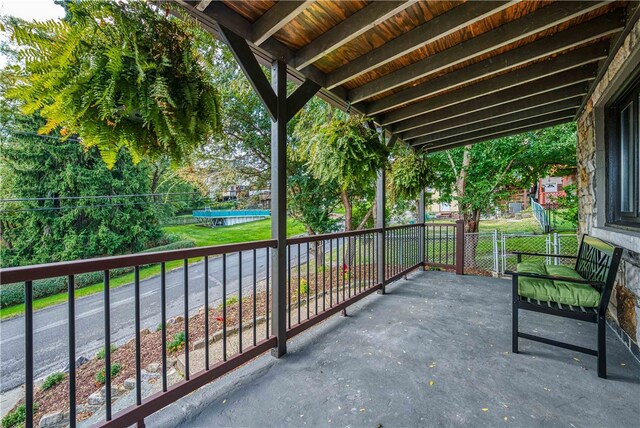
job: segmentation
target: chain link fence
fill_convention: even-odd
[[[522,233],[501,233],[494,231],[490,232],[470,233],[465,234],[465,271],[472,274],[500,276],[507,270],[512,270],[516,268],[517,258],[514,252],[523,252],[549,254],[550,256],[543,258],[532,256],[522,256],[523,261],[530,260],[536,260],[551,264],[557,264],[572,265],[576,260],[557,256],[562,255],[576,256],[579,248],[579,237],[575,234],[560,234],[556,233],[539,235]]]

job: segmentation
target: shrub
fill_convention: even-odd
[[[111,377],[112,379],[116,377],[120,372],[122,368],[121,364],[116,363],[111,365],[110,370]],[[106,382],[105,375],[105,370],[103,367],[101,370],[96,373],[96,382],[99,384],[103,384]]]
[[[105,354],[106,354],[104,345],[96,354],[96,358],[99,360],[101,360],[105,358]],[[110,348],[111,353],[113,353],[117,348],[113,343],[112,345],[111,343]]]
[[[175,242],[168,243],[168,244],[150,248],[142,251],[139,253],[145,253],[171,250],[187,248],[191,248],[196,246],[195,241],[189,239],[180,240]]]
[[[43,391],[44,390],[47,390],[62,382],[65,376],[64,373],[60,372],[54,372],[45,378],[41,387]]]
[[[6,416],[2,418],[2,428],[9,428],[22,425],[26,419],[26,406],[23,404],[19,404],[13,411],[9,412]],[[34,412],[38,409],[38,404],[34,402]]]
[[[163,330],[164,326],[161,322],[160,324],[158,324],[156,328],[156,332],[158,332],[162,330]]]
[[[170,352],[174,352],[178,351],[184,346],[185,340],[185,333],[183,332],[177,332],[173,337],[171,341],[167,344],[167,348]]]
[[[300,294],[306,294],[308,290],[308,285],[306,279],[301,279],[300,281],[299,290]]]

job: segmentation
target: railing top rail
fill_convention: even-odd
[[[390,226],[385,228],[385,230],[394,230],[406,228],[419,227],[423,227],[424,225],[424,223],[412,223],[414,224],[409,224]]]
[[[276,248],[277,240],[263,240],[242,243],[182,249],[126,255],[113,256],[79,260],[0,269],[0,284],[5,284],[78,274],[127,267],[144,265],[207,256],[211,256],[242,251],[265,248]]]
[[[456,223],[452,223],[446,222],[448,223],[432,222],[429,222],[425,223],[426,228],[427,227],[450,227],[454,228],[456,227]]]
[[[364,229],[333,233],[314,235],[296,237],[287,239],[287,245],[303,244],[303,243],[319,241],[328,240],[345,237],[361,235],[380,232],[383,230],[380,228],[375,228],[371,229]]]

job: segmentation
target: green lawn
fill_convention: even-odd
[[[193,239],[197,246],[209,246],[261,240],[270,239],[271,235],[271,226],[270,219],[260,221],[225,227],[212,228],[195,225],[188,225],[168,226],[161,228],[167,233],[177,234],[184,239]],[[34,310],[40,309],[67,301],[67,293],[59,293],[33,301]],[[25,305],[20,304],[0,309],[0,320],[23,314]],[[76,297],[80,297],[101,292],[103,288],[103,283],[98,283],[76,290]],[[287,225],[288,236],[298,235],[305,232],[305,227],[300,223],[288,218]],[[110,280],[110,287],[115,288],[133,282],[134,276],[130,273]],[[139,269],[141,280],[160,274],[160,265],[155,265]],[[166,271],[183,266],[181,259],[166,263]],[[201,260],[201,258],[190,259],[192,263]]]
[[[530,233],[541,234],[542,230],[537,221],[532,217],[527,217],[529,218],[516,219],[480,220],[479,227],[479,232],[492,232],[496,230],[500,233]],[[456,221],[452,219],[440,219],[436,220],[430,220],[426,223],[452,223]]]

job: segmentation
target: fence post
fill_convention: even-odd
[[[386,263],[385,256],[386,247],[385,236],[385,228],[386,224],[385,217],[386,211],[385,207],[386,201],[386,189],[385,189],[386,173],[383,167],[378,173],[376,191],[376,228],[380,228],[382,230],[378,233],[377,276],[377,282],[383,286],[379,292],[381,294],[385,294]]]
[[[464,220],[457,220],[456,223],[456,274],[459,275],[464,275],[464,259],[465,245],[464,224]]]
[[[498,235],[498,232],[496,228],[493,232],[493,241],[494,263],[494,271],[496,275],[496,276],[500,276],[499,257]]]
[[[425,226],[425,193],[424,189],[419,193],[418,206],[418,219],[417,223],[422,225],[419,230],[418,236],[419,242],[418,252],[419,260],[421,261],[423,270],[425,269]]]

